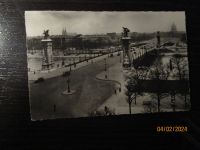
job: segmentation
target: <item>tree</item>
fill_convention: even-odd
[[[155,81],[155,88],[157,100],[158,112],[160,112],[160,102],[162,94],[161,88],[162,86],[160,81],[163,80],[167,80],[169,76],[169,66],[164,65],[160,62],[158,61],[156,61],[152,69],[151,69],[149,74],[151,79]]]
[[[175,107],[176,107],[175,103],[175,99],[176,91],[172,90],[171,92],[170,90],[171,100],[171,106],[174,112],[175,112]]]
[[[132,95],[133,95],[134,88],[134,84],[136,84],[132,81],[134,80],[129,80],[127,85],[126,86],[127,92],[126,90],[125,94],[127,97],[127,101],[129,105],[129,112],[131,115],[131,106],[133,99]]]
[[[134,91],[135,105],[136,103],[137,95],[142,95],[141,86],[140,82],[141,80],[145,80],[147,79],[148,69],[149,68],[144,67],[141,67],[134,69],[132,74],[131,76],[131,80],[135,81],[134,82],[133,89],[134,87]]]
[[[171,59],[172,63],[175,73],[175,75],[177,75],[179,79],[180,80],[184,80],[186,79],[186,75],[187,67],[188,66],[186,60],[181,55],[175,54],[177,55],[173,55],[175,56]]]
[[[141,87],[140,80],[145,79],[146,79],[147,71],[148,70],[134,69],[131,74],[130,77],[127,78],[128,80],[126,87],[127,90],[125,94],[126,94],[127,98],[127,101],[129,105],[129,111],[131,115],[131,105],[134,99],[135,103],[136,106],[136,103],[137,95],[141,95],[142,94],[141,89]]]
[[[186,84],[184,89],[182,93],[181,93],[184,97],[185,108],[187,108],[188,104],[187,103],[187,96],[189,93],[189,88],[188,84]]]
[[[187,95],[189,92],[189,87],[187,83],[187,74],[186,74],[188,67],[187,69],[188,65],[188,64],[185,58],[180,55],[176,54],[178,55],[175,55],[172,59],[172,63],[174,68],[175,74],[175,76],[178,76],[179,80],[183,81],[184,83],[185,81],[185,84],[183,88],[183,91],[181,93],[182,96],[184,96],[185,109],[187,106]]]

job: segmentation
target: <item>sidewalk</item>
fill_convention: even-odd
[[[28,77],[29,81],[34,81],[38,79],[38,78],[42,78],[46,79],[51,78],[58,76],[60,76],[65,72],[70,70],[70,67],[58,67],[60,68],[55,68],[48,70],[42,71],[28,72]],[[108,54],[104,55],[102,55],[98,57],[91,59],[87,61],[84,61],[80,63],[77,63],[76,66],[72,65],[71,68],[71,70],[76,70],[83,67],[88,65],[92,63],[95,63],[99,61],[103,60],[103,59],[108,57]],[[117,55],[118,52],[114,52],[113,55]]]

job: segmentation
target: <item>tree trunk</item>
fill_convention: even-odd
[[[186,92],[184,96],[185,102],[185,109],[187,106],[187,96]]]
[[[157,94],[157,98],[158,106],[158,112],[160,112],[160,94]]]
[[[135,93],[135,106],[136,104],[137,93]]]
[[[68,87],[68,93],[72,92],[70,90],[69,79],[69,77],[67,81]]]
[[[182,78],[181,70],[179,64],[177,69],[178,69],[179,80],[183,79]]]
[[[131,116],[131,103],[129,103],[129,112]]]
[[[173,111],[175,112],[176,111],[176,107],[175,103],[176,99],[175,101],[176,95],[175,93],[174,96],[174,106]]]

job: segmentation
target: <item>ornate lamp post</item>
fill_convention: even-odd
[[[104,58],[105,62],[105,71],[107,71],[107,63],[106,58]]]
[[[70,95],[76,92],[75,91],[75,90],[70,88],[70,84],[71,80],[70,79],[71,71],[67,71],[63,73],[63,77],[66,77],[67,81],[67,89],[61,93],[65,95]]]
[[[120,64],[122,62],[121,53],[122,52],[119,52],[120,60]]]
[[[160,48],[160,41],[161,43],[160,38],[160,31],[157,31],[157,36],[156,34],[157,40],[157,48]]]
[[[104,58],[105,64],[105,78],[107,78],[107,73],[106,75],[107,71],[107,63],[106,58]]]
[[[70,87],[70,76],[71,72],[69,71],[66,72],[62,75],[67,78],[67,90],[69,94],[71,92]]]

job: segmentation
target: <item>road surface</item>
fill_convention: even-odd
[[[67,89],[67,83],[66,78],[61,76],[49,79],[47,79],[43,82],[37,83],[33,83],[29,85],[30,89],[30,97],[31,115],[33,120],[51,119],[58,118],[62,118],[83,117],[88,116],[88,113],[96,109],[114,93],[115,82],[109,81],[103,81],[96,79],[96,75],[104,71],[105,67],[105,62],[106,61],[102,60],[95,63],[91,63],[91,65],[86,66],[76,70],[72,71],[70,79],[71,79],[70,86],[71,84],[71,89],[77,91],[71,95],[64,95],[61,93]],[[113,66],[116,62],[120,61],[120,56],[116,56],[107,58],[107,68]],[[54,109],[54,105],[56,106]]]

